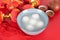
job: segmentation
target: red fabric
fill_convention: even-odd
[[[40,34],[35,36],[31,36],[27,35],[21,31],[18,27],[17,23],[15,23],[11,21],[10,20],[7,24],[6,22],[1,24],[0,25],[0,40],[60,40],[60,10],[56,12],[55,11],[55,16],[52,18],[50,18],[49,23],[45,31]],[[47,1],[50,1],[48,0],[46,1],[46,0],[41,4],[47,3]],[[42,0],[42,1],[43,1],[44,0]],[[9,23],[9,24],[8,25],[8,23]]]

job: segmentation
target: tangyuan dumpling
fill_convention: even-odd
[[[29,22],[29,24],[34,25],[37,23],[37,20],[36,20],[32,18],[31,18]]]
[[[32,18],[37,19],[39,19],[39,14],[32,14]]]
[[[31,25],[27,25],[26,28],[27,30],[32,31],[34,30],[34,27]]]
[[[40,27],[44,26],[44,22],[42,21],[38,21],[40,22],[37,22],[36,26],[39,27]]]
[[[27,23],[29,21],[29,17],[28,16],[24,16],[22,19],[22,22]]]

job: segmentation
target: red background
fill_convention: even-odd
[[[56,12],[55,13],[55,14],[53,18],[50,18],[49,23],[45,31],[38,35],[34,36],[30,36],[23,33],[18,27],[17,23],[11,22],[9,23],[11,24],[6,23],[0,24],[0,40],[60,40],[60,10]],[[45,4],[45,5],[49,2],[51,1],[49,0],[40,0],[42,1],[41,4]],[[4,28],[9,27],[6,29]]]

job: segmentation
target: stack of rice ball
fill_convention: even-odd
[[[30,31],[37,30],[35,29],[41,28],[42,28],[42,27],[44,24],[44,22],[40,20],[40,18],[39,14],[32,14],[32,16],[31,17],[27,16],[25,16],[22,18],[22,22],[26,24],[26,27],[25,28]]]

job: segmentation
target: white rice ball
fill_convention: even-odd
[[[34,30],[34,27],[31,25],[27,25],[26,28],[27,30],[32,31]]]
[[[29,21],[29,17],[28,16],[24,16],[22,19],[23,22],[26,23]]]
[[[35,25],[37,22],[37,20],[36,20],[32,18],[31,18],[29,22],[30,25]]]
[[[43,21],[39,21],[36,25],[37,27],[41,27],[45,24],[44,23]]]
[[[34,14],[33,13],[32,18],[37,19],[39,19],[39,14]]]

